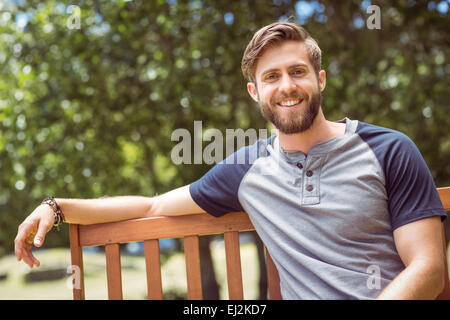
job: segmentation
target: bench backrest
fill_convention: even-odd
[[[162,286],[159,243],[158,239],[171,238],[184,238],[184,248],[186,264],[187,285],[188,299],[202,299],[202,288],[200,264],[199,235],[224,234],[226,264],[229,299],[238,300],[243,298],[243,290],[239,238],[239,232],[255,230],[246,213],[242,212],[235,212],[216,218],[206,214],[201,214],[171,217],[162,217],[138,219],[91,225],[70,224],[70,242],[72,265],[77,267],[73,277],[73,295],[76,300],[85,298],[82,247],[103,245],[105,246],[108,299],[122,299],[122,282],[119,244],[138,241],[144,241],[144,248],[147,278],[148,299],[162,299]],[[266,258],[269,299],[281,299],[279,275],[269,253],[266,248]],[[450,210],[450,187],[438,189],[445,210]],[[449,279],[447,274],[445,288],[437,299],[450,299],[450,288]],[[444,254],[446,258],[445,234],[443,226]]]
[[[159,244],[158,240],[166,238],[184,238],[184,248],[186,263],[187,287],[188,299],[202,299],[202,289],[200,263],[199,240],[199,235],[224,234],[229,299],[243,299],[243,292],[239,238],[239,232],[255,230],[246,213],[242,212],[235,212],[216,218],[207,214],[200,214],[171,217],[162,217],[138,219],[109,223],[90,225],[70,225],[70,241],[72,265],[78,267],[79,278],[74,280],[74,299],[84,299],[84,285],[82,247],[101,245],[105,246],[108,292],[109,299],[122,299],[122,288],[120,258],[119,244],[129,242],[144,241],[144,248],[147,278],[148,299],[162,299],[162,286]],[[278,274],[267,250],[265,250],[268,279],[269,295],[271,299],[281,299]]]

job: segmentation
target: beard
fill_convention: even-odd
[[[280,95],[275,97],[269,102],[261,102],[260,104],[262,116],[269,121],[281,132],[285,134],[292,134],[304,132],[311,127],[319,111],[322,100],[322,95],[319,89],[313,93],[310,100],[305,107],[299,106],[292,110],[279,110],[280,107],[276,105],[276,101],[279,101],[290,98],[295,99],[303,99],[302,103],[305,102],[307,97],[296,93],[285,95]]]

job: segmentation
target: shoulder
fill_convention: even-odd
[[[251,145],[243,147],[236,151],[214,166],[204,175],[199,179],[190,185],[190,193],[195,202],[203,209],[207,212],[215,216],[219,216],[232,211],[244,211],[239,201],[238,196],[239,187],[243,178],[253,164],[259,157],[264,156],[267,144],[271,142],[271,138],[268,139],[258,140]]]
[[[370,145],[375,147],[384,147],[386,148],[393,145],[405,145],[414,144],[412,140],[405,134],[399,131],[359,121],[357,126],[356,133],[365,141]]]
[[[360,136],[362,140],[366,142],[372,150],[382,166],[385,170],[390,166],[396,163],[415,159],[421,161],[423,161],[421,154],[414,142],[405,134],[396,130],[383,127],[362,122],[358,122],[356,133]]]
[[[428,167],[419,150],[412,140],[408,136],[401,132],[395,130],[360,122],[358,125],[356,132],[370,147],[381,166],[385,175],[387,191],[397,189],[402,183],[406,186],[419,181],[432,181],[431,175]]]
[[[204,176],[199,179],[199,183],[208,183],[222,186],[227,186],[231,189],[237,189],[244,176],[250,169],[257,159],[267,154],[267,145],[272,142],[273,137],[269,137],[271,138],[258,140],[249,146],[245,146],[234,152],[211,168]]]

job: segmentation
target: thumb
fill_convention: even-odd
[[[41,223],[38,228],[37,234],[36,235],[34,239],[34,245],[37,247],[41,247],[44,241],[46,233],[47,233],[50,227],[43,223]]]

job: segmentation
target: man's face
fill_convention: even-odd
[[[253,99],[258,102],[261,108],[262,115],[276,127],[281,133],[290,134],[306,131],[313,123],[319,111],[322,98],[321,92],[325,86],[325,71],[321,70],[317,78],[303,43],[296,41],[286,41],[265,51],[258,61],[255,74],[256,84],[252,82],[248,84],[248,90]]]

